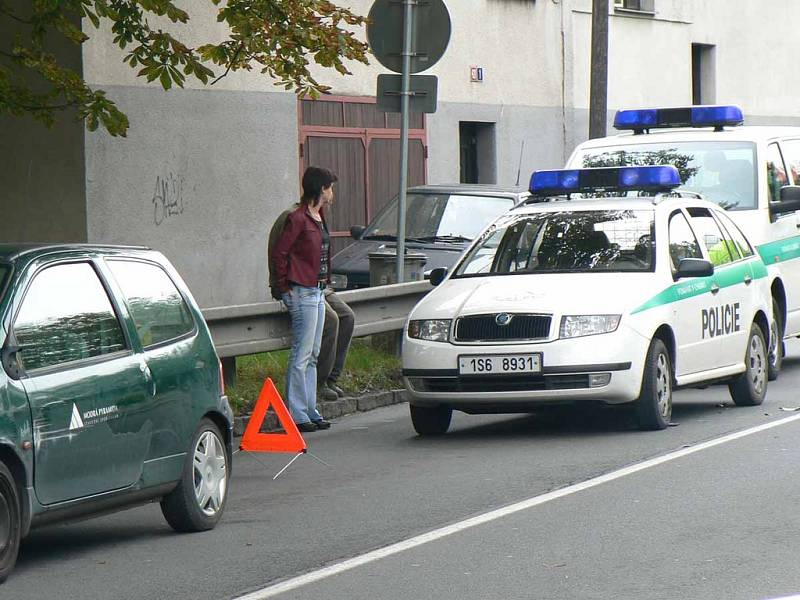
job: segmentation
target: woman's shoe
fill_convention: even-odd
[[[312,421],[312,424],[316,426],[317,429],[321,430],[328,429],[332,426],[330,422],[323,419],[318,420]]]
[[[314,422],[306,422],[295,424],[300,432],[313,432],[318,430],[320,428]]]

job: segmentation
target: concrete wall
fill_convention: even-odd
[[[58,123],[50,129],[30,118],[0,117],[0,242],[15,242],[30,241],[53,242],[62,241],[77,242],[86,241],[86,214],[84,158],[83,147],[84,127],[71,112],[60,114]],[[48,50],[61,56],[65,66],[81,71],[81,53],[79,47],[56,39],[48,46]],[[16,33],[25,34],[30,30],[23,25],[16,29],[9,18],[0,19],[0,39],[11,40]],[[17,0],[11,3],[14,10],[29,3],[23,0]],[[38,85],[39,81],[34,79],[31,84]],[[25,15],[24,9],[16,14]]]
[[[203,308],[267,300],[269,296],[266,284],[266,235],[276,215],[299,197],[296,99],[290,94],[195,90],[165,92],[145,88],[108,86],[107,90],[129,117],[132,124],[127,139],[113,138],[103,133],[87,134],[86,156],[89,242],[105,243],[144,244],[164,252],[179,269]]]

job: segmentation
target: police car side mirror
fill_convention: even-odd
[[[440,267],[433,269],[430,273],[429,280],[432,286],[438,286],[446,277],[448,272],[447,268]]]
[[[783,214],[800,210],[800,186],[785,186],[780,189],[780,202],[770,203],[770,215],[773,217]]]
[[[707,277],[714,274],[714,265],[709,261],[703,259],[683,258],[680,262],[674,276],[675,281],[676,280],[689,277]]]
[[[355,240],[359,240],[361,239],[366,228],[360,225],[355,225],[350,228],[350,233],[351,237]]]

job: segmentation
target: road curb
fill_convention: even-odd
[[[372,393],[356,397],[346,397],[333,401],[323,401],[318,403],[317,408],[325,419],[334,419],[359,412],[364,412],[408,401],[405,388],[395,390]],[[277,416],[273,412],[269,412],[265,417],[261,431],[269,432],[282,430],[278,422]],[[234,417],[234,435],[239,436],[243,434],[251,416],[251,414]]]

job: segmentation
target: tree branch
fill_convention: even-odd
[[[231,70],[232,66],[238,58],[240,54],[244,48],[244,43],[240,43],[240,44],[233,56],[229,62],[226,69],[224,73],[212,81],[210,85],[213,85],[225,77]]]

